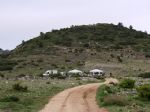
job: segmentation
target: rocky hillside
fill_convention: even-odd
[[[122,23],[117,24],[119,25],[107,24],[96,24],[92,25],[72,26],[70,28],[66,28],[58,30],[54,30],[45,33],[41,32],[39,36],[28,41],[22,41],[22,43],[13,50],[7,58],[1,66],[3,71],[8,70],[2,67],[6,64],[7,60],[11,65],[11,69],[8,69],[14,71],[5,73],[10,74],[16,75],[23,74],[40,74],[48,69],[57,69],[63,71],[70,70],[68,69],[78,68],[86,70],[93,68],[103,68],[110,72],[116,70],[120,71],[120,68],[123,68],[122,73],[126,74],[128,69],[134,71],[134,69],[139,70],[149,68],[145,68],[146,63],[141,63],[137,60],[149,60],[150,56],[150,35],[145,32],[138,31],[134,30],[132,26],[128,27],[124,27]],[[137,67],[130,68],[131,64]],[[127,70],[124,66],[126,63]],[[142,67],[137,66],[141,64]],[[143,62],[149,62],[145,61]]]

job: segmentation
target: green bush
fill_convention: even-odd
[[[18,102],[20,99],[18,97],[14,96],[10,96],[0,99],[0,102]]]
[[[118,62],[122,63],[123,61],[120,56],[117,56]]]
[[[139,74],[139,77],[146,78],[150,78],[150,72],[147,72]]]
[[[150,100],[150,84],[145,84],[141,86],[136,88],[137,91],[139,95],[139,97],[149,100]]]
[[[123,97],[116,95],[109,95],[105,97],[104,100],[104,105],[113,105],[124,106],[128,104],[127,100]]]
[[[4,78],[5,77],[4,74],[0,73],[0,77]]]
[[[13,90],[24,92],[27,92],[28,91],[28,87],[27,86],[23,86],[19,83],[15,83],[17,84],[12,85]]]
[[[145,54],[145,58],[150,58],[150,54]]]
[[[106,85],[103,85],[99,87],[97,91],[96,97],[98,104],[99,104],[104,101],[104,97],[110,94],[112,94],[116,91],[113,91],[111,87]]]
[[[134,88],[135,84],[135,80],[129,79],[123,79],[125,80],[121,81],[122,82],[118,85],[122,88],[130,88],[130,89]]]
[[[76,80],[81,80],[81,78],[80,77],[76,77]]]
[[[7,59],[3,60],[0,60],[0,71],[4,71],[11,70],[15,67],[14,66],[18,65],[17,64],[17,62],[10,60],[5,60]]]
[[[13,67],[9,65],[4,65],[6,66],[0,66],[0,71],[4,71],[13,70]]]

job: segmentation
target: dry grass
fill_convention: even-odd
[[[109,95],[105,97],[104,100],[104,105],[113,105],[124,106],[128,104],[128,102],[123,96],[115,95]]]

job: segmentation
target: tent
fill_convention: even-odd
[[[71,74],[76,75],[82,75],[84,73],[82,71],[75,69],[73,70],[71,70],[67,73]]]
[[[90,75],[93,76],[103,76],[104,72],[103,70],[95,69],[94,69],[90,71]]]
[[[79,70],[75,69],[73,70],[71,70],[67,73],[78,74],[82,74],[83,72]]]

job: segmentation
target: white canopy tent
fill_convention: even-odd
[[[80,76],[84,73],[82,71],[75,69],[74,70],[70,70],[68,73],[72,75],[80,75]]]
[[[104,72],[103,70],[95,69],[94,69],[90,71],[90,75],[95,76],[102,76]]]
[[[79,70],[75,69],[73,70],[71,70],[67,73],[78,74],[82,74],[83,72]]]

